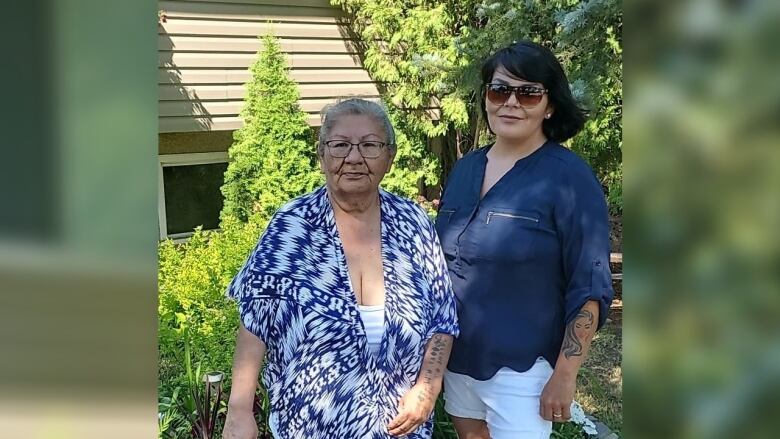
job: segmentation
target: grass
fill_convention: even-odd
[[[623,421],[622,412],[622,326],[620,322],[608,322],[596,335],[592,344],[587,358],[579,373],[577,390],[575,398],[582,406],[588,414],[592,414],[599,420],[605,424],[613,431],[620,435]]]

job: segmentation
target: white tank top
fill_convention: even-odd
[[[358,305],[361,316],[366,332],[368,348],[374,356],[378,355],[382,337],[384,332],[384,305],[373,305],[375,306]]]

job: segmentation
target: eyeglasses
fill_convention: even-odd
[[[489,101],[496,105],[504,105],[509,99],[513,91],[518,104],[524,107],[533,107],[540,103],[543,96],[549,90],[535,86],[526,85],[518,86],[511,86],[504,84],[489,83],[485,85],[486,89],[486,96]]]
[[[344,140],[331,140],[323,142],[323,143],[328,149],[331,155],[335,158],[345,158],[350,154],[353,147],[357,145],[360,155],[364,158],[376,158],[381,155],[383,148],[390,145],[383,142],[375,141],[365,141],[357,143],[351,143]]]

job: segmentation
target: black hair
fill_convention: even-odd
[[[543,121],[542,128],[543,132],[548,139],[559,143],[568,140],[579,132],[582,128],[586,119],[585,112],[577,104],[571,92],[565,72],[553,53],[549,49],[530,41],[520,41],[498,51],[487,59],[483,64],[481,71],[482,86],[480,92],[480,106],[483,119],[488,123],[485,101],[485,84],[490,83],[497,68],[501,66],[510,74],[520,79],[541,83],[548,91],[548,99],[554,108],[551,118]]]

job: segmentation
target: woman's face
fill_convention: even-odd
[[[374,194],[378,189],[379,184],[392,165],[394,154],[388,146],[383,147],[378,157],[374,158],[364,158],[356,145],[352,147],[347,156],[343,158],[334,157],[329,147],[323,144],[320,159],[321,168],[326,178],[326,184],[330,190],[347,195],[357,195],[364,194],[368,196]],[[325,141],[340,140],[354,144],[370,141],[387,143],[387,137],[379,123],[373,117],[366,115],[344,115],[339,117],[335,124],[331,129]]]
[[[485,101],[486,111],[490,127],[497,137],[502,137],[508,140],[516,140],[520,141],[543,135],[542,130],[542,124],[545,118],[551,116],[554,110],[549,102],[547,93],[543,94],[540,102],[532,106],[523,106],[517,100],[515,93],[511,93],[507,101],[502,104],[491,102],[486,96]],[[516,77],[509,73],[503,66],[499,66],[495,71],[491,82],[515,87],[520,86],[532,86],[545,89],[544,84],[527,81]]]

